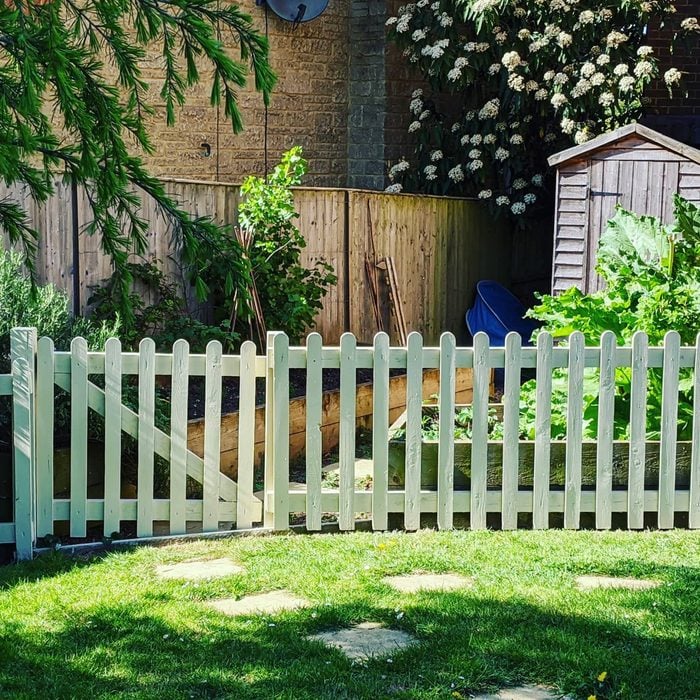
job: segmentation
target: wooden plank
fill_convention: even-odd
[[[601,337],[601,351],[600,362],[597,461],[596,494],[596,529],[611,529],[611,511],[613,459],[614,404],[615,392],[615,352],[616,342],[615,333],[606,330]]]
[[[642,332],[638,332],[633,335],[632,344],[630,417],[630,437],[628,499],[628,519],[627,526],[631,529],[644,529],[644,493],[646,437],[646,415],[648,372],[647,368],[648,336]]]
[[[183,339],[179,339],[173,345],[171,392],[171,409],[170,426],[171,430],[170,459],[170,507],[169,520],[170,534],[186,534],[186,501],[187,421],[189,382],[189,343]]]
[[[356,340],[353,334],[345,333],[341,336],[340,347],[340,429],[339,452],[339,491],[340,495],[339,528],[343,530],[353,530],[355,526],[354,493],[355,469],[355,413],[356,367],[355,355],[356,349]]]
[[[36,435],[36,531],[40,537],[53,533],[54,443],[54,344],[52,339],[43,337],[38,342],[36,384],[36,422],[41,428]]]
[[[137,483],[137,537],[147,537],[153,535],[154,455],[155,427],[155,342],[149,338],[144,338],[139,345],[139,377],[138,392],[139,396],[138,417],[138,460]]]
[[[552,335],[543,331],[537,336],[536,399],[535,441],[533,487],[533,529],[545,529],[549,527],[550,458],[551,424],[552,361]]]
[[[321,531],[322,520],[321,501],[322,477],[322,454],[323,450],[321,426],[322,422],[322,400],[323,378],[322,353],[323,340],[317,332],[308,335],[306,342],[307,361],[305,418],[306,428],[306,480],[307,488],[306,511],[306,528],[311,531]]]
[[[663,196],[663,203],[662,222],[665,224],[672,224],[674,220],[674,209],[673,194],[678,191],[679,169],[679,163],[667,162],[664,165],[664,176],[662,188],[664,193]]]
[[[239,409],[238,480],[236,524],[237,529],[246,529],[252,527],[255,518],[254,507],[255,437],[255,413],[256,391],[255,361],[256,357],[256,345],[251,341],[245,341],[240,348],[241,367],[239,401]]]
[[[86,517],[88,454],[88,395],[87,344],[84,338],[75,338],[71,343],[71,431],[70,442],[71,446],[70,459],[71,498],[70,521],[70,536],[81,538],[86,536]]]
[[[372,446],[373,468],[372,511],[372,530],[388,530],[388,440],[389,418],[389,388],[390,384],[389,365],[389,336],[383,332],[375,335],[374,342],[374,359],[372,405]]]
[[[675,488],[676,476],[676,458],[678,399],[679,367],[680,335],[675,331],[669,331],[664,337],[664,358],[661,415],[661,422],[659,484],[658,525],[659,529],[671,529],[674,525]]]
[[[474,337],[474,390],[472,428],[471,501],[470,522],[471,529],[484,529],[486,525],[487,452],[490,372],[489,357],[489,343],[488,336],[482,332],[477,332]]]
[[[521,336],[516,332],[511,332],[506,336],[505,343],[506,360],[505,365],[503,403],[504,407],[503,420],[503,469],[502,486],[501,525],[504,530],[516,529],[518,514],[517,507],[519,444],[519,408],[521,377]]]
[[[694,529],[700,528],[700,332],[696,339],[696,350],[693,377],[693,416],[692,439],[691,476],[689,488],[689,528]]]
[[[409,333],[407,340],[406,427],[405,480],[406,502],[404,512],[404,528],[410,531],[419,529],[420,525],[421,454],[422,424],[422,336],[417,333]]]
[[[119,533],[120,529],[121,474],[121,458],[122,454],[121,437],[122,376],[121,371],[121,344],[118,338],[109,338],[105,345],[105,377],[104,460],[105,467],[104,486],[104,508],[103,531],[105,537],[112,537],[114,533]]]
[[[583,388],[585,344],[584,335],[576,330],[569,339],[568,391],[567,410],[566,461],[565,507],[564,528],[577,529],[580,525],[581,499],[581,493],[583,410]]]
[[[203,508],[203,521],[202,526],[204,532],[212,532],[218,530],[218,478],[220,471],[220,442],[222,379],[221,368],[222,347],[220,341],[210,341],[206,346],[207,366],[207,372],[205,380],[205,402],[204,455]]]
[[[685,160],[683,156],[657,149],[613,149],[609,151],[594,154],[592,159],[596,161],[637,161],[642,160],[650,162],[653,161],[672,162],[679,163]]]
[[[455,361],[456,339],[451,333],[443,333],[440,340],[440,382],[439,405],[439,436],[438,459],[438,512],[437,521],[439,530],[453,529],[454,454],[455,379],[456,372]]]
[[[267,497],[266,512],[266,525],[280,531],[289,530],[289,499],[288,494],[289,472],[289,342],[286,334],[279,332],[268,333],[268,367],[267,394],[270,398],[266,411],[266,435],[270,435],[270,440],[266,444],[266,490],[271,490],[271,498]]]

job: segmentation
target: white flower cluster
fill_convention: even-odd
[[[664,80],[667,85],[674,85],[679,83],[682,77],[682,73],[676,68],[672,68],[664,73]]]
[[[403,187],[400,183],[396,183],[389,186],[384,190],[386,193],[393,194],[397,194],[402,192],[403,188]]]
[[[500,107],[500,101],[498,98],[494,98],[485,103],[479,112],[479,118],[483,120],[487,119],[491,119],[497,117],[499,113]]]
[[[392,182],[396,177],[396,176],[406,171],[410,168],[410,164],[404,159],[402,159],[392,167],[389,171],[389,178]]]
[[[464,180],[464,173],[460,164],[456,166],[448,171],[448,178],[455,182],[460,182]]]
[[[700,32],[700,24],[696,17],[690,17],[683,20],[680,25],[682,30],[686,32]]]

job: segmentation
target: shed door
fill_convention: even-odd
[[[605,230],[608,220],[613,217],[618,203],[625,208],[636,213],[660,217],[666,224],[673,221],[673,193],[678,192],[679,178],[679,162],[675,160],[640,160],[622,159],[616,154],[607,152],[591,160],[590,167],[587,256],[584,277],[585,292],[593,292],[602,288],[602,281],[595,271],[597,247],[601,232]]]

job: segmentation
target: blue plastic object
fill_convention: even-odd
[[[466,312],[466,326],[473,337],[479,330],[487,333],[491,347],[504,347],[506,335],[513,330],[521,335],[524,344],[530,345],[530,338],[537,325],[532,320],[524,318],[526,310],[520,301],[508,290],[496,281],[483,280],[477,283],[475,301],[473,307]]]

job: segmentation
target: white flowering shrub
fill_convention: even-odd
[[[409,104],[413,119],[408,129],[418,141],[411,161],[402,160],[388,171],[394,193],[403,188],[437,194],[461,194],[475,196],[520,218],[540,201],[548,155],[641,117],[643,91],[660,73],[653,49],[645,43],[647,25],[670,21],[675,11],[673,0],[435,0],[420,0],[399,8],[398,15],[387,20],[390,38],[403,48],[405,57],[419,68],[435,93],[429,96],[416,89]],[[698,20],[690,18],[680,23],[679,35],[700,35]],[[663,76],[670,90],[681,83],[682,72],[672,67]],[[439,101],[452,105],[452,119],[438,108]]]

